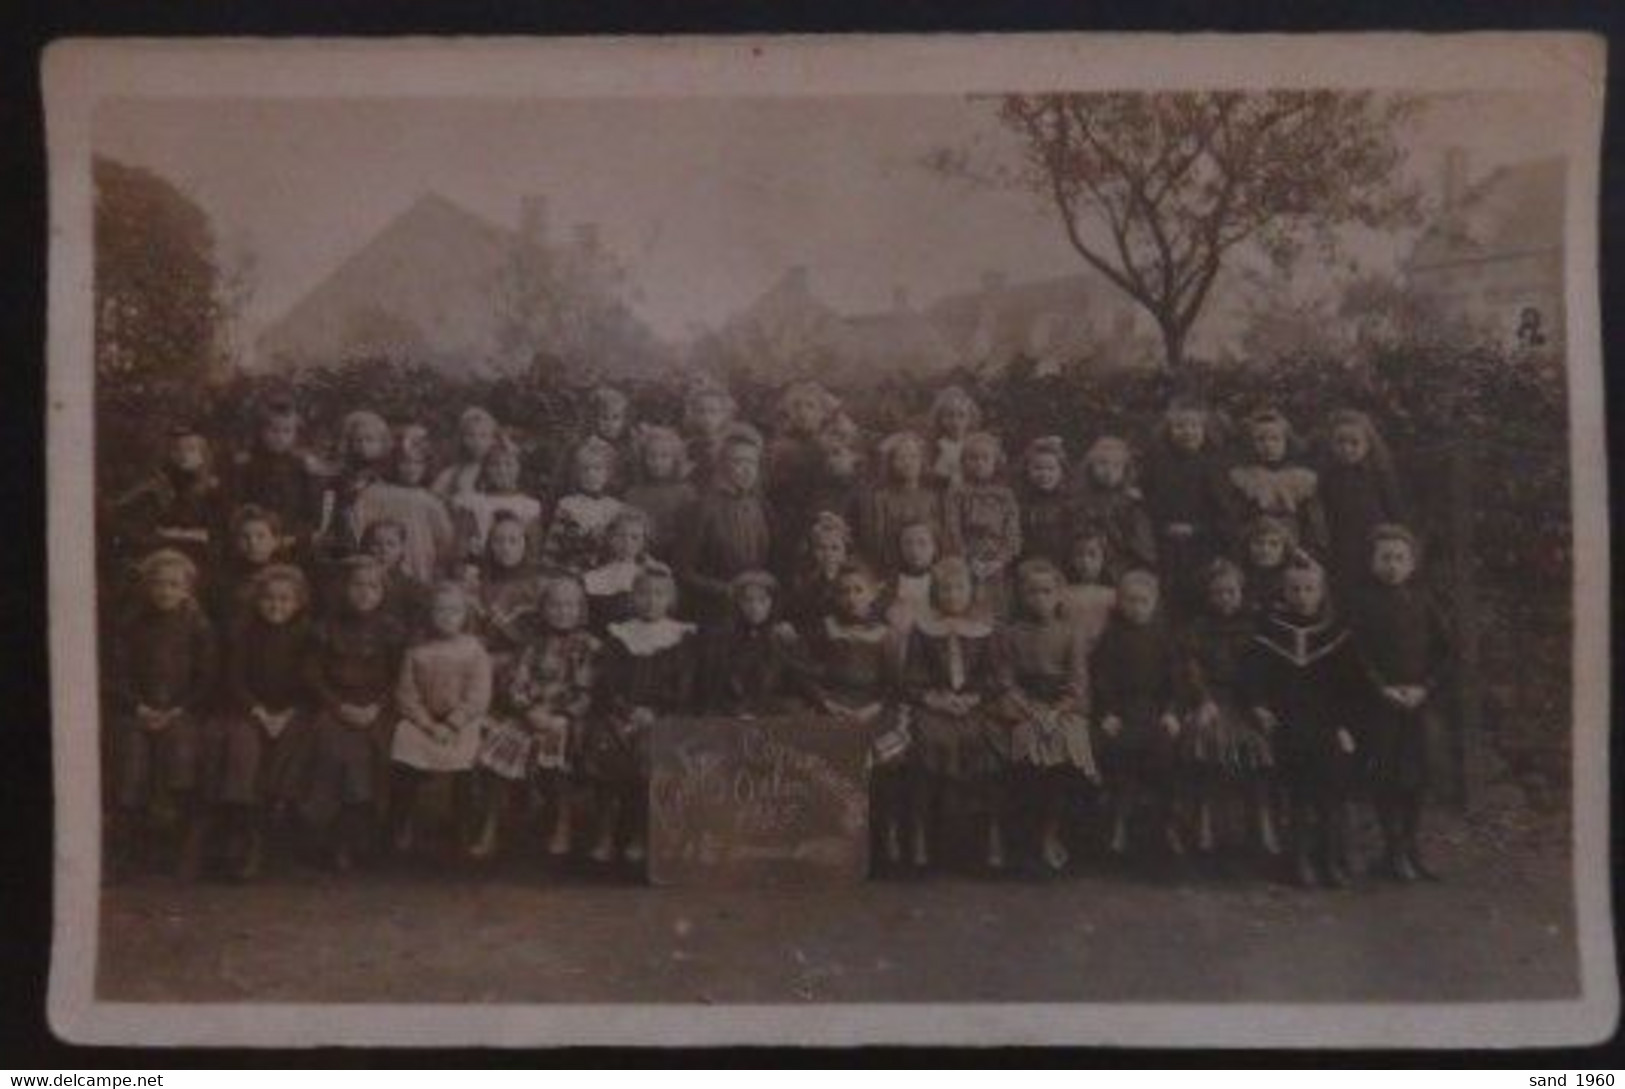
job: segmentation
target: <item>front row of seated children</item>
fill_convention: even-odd
[[[996,624],[978,601],[972,559],[936,560],[904,626],[884,614],[876,579],[833,549],[815,565],[816,586],[784,594],[773,575],[754,569],[727,583],[727,617],[703,628],[676,618],[677,582],[666,566],[642,557],[643,522],[624,524],[625,599],[594,622],[590,588],[572,574],[540,579],[528,623],[485,624],[467,585],[448,580],[429,591],[424,624],[410,625],[389,605],[390,569],[368,551],[344,560],[335,605],[312,621],[305,574],[280,562],[256,570],[222,644],[193,593],[197,571],[183,552],[161,548],[142,561],[143,604],[115,641],[110,671],[116,800],[110,830],[116,860],[170,827],[182,867],[194,871],[210,850],[243,879],[260,872],[269,829],[303,827],[339,869],[349,869],[381,830],[403,855],[448,837],[473,860],[514,849],[515,821],[534,805],[547,815],[546,852],[639,864],[645,858],[650,731],[664,718],[698,712],[761,716],[808,709],[863,737],[871,761],[872,820],[879,857],[886,865],[928,867],[960,846],[946,829],[973,817],[972,851],[991,869],[1005,868],[1013,853],[1050,871],[1069,865],[1068,820],[1080,800],[1100,798],[1107,853],[1214,851],[1230,804],[1245,810],[1248,839],[1269,856],[1290,842],[1292,873],[1303,885],[1349,883],[1349,803],[1356,789],[1369,787],[1385,838],[1387,873],[1406,882],[1429,873],[1417,850],[1428,727],[1446,654],[1444,633],[1414,580],[1418,544],[1404,527],[1382,526],[1371,536],[1372,589],[1343,617],[1329,608],[1325,571],[1301,553],[1281,567],[1279,593],[1254,612],[1243,567],[1220,558],[1204,570],[1202,611],[1176,629],[1156,576],[1140,568],[1121,576],[1113,596],[1081,593],[1048,558],[1017,565],[1012,620]],[[1098,572],[1101,543],[1079,540],[1074,564]],[[447,797],[450,827],[431,827],[430,787]],[[505,529],[500,516],[487,529],[499,551]]]

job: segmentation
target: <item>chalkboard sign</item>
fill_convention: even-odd
[[[712,717],[659,720],[652,735],[650,795],[650,879],[657,884],[771,885],[852,882],[865,878],[868,861],[867,738],[847,722],[807,715],[752,719]]]

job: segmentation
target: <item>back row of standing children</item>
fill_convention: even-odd
[[[1171,849],[1213,847],[1215,805],[1226,791],[1245,793],[1260,847],[1278,849],[1277,816],[1286,816],[1298,878],[1346,882],[1346,796],[1361,774],[1376,784],[1391,873],[1415,877],[1425,732],[1446,656],[1441,626],[1411,577],[1419,557],[1385,446],[1363,413],[1333,413],[1320,457],[1307,458],[1284,415],[1266,408],[1246,419],[1246,450],[1228,457],[1203,405],[1171,403],[1139,459],[1125,436],[1095,435],[1076,461],[1060,436],[1028,440],[1010,474],[1005,444],[960,387],[941,391],[924,432],[899,431],[871,444],[828,391],[806,382],[786,390],[771,438],[739,417],[725,388],[703,385],[688,396],[681,428],[635,421],[618,389],[593,390],[584,433],[530,451],[530,476],[554,482],[546,499],[527,486],[526,450],[482,407],[462,413],[455,457],[437,468],[430,432],[358,409],[343,420],[337,457],[325,464],[300,447],[298,410],[281,399],[262,405],[255,439],[216,471],[209,437],[177,428],[161,471],[106,512],[113,553],[140,563],[143,593],[112,643],[120,811],[132,815],[157,796],[179,800],[194,830],[207,812],[244,873],[257,868],[264,812],[296,810],[347,860],[386,797],[396,847],[412,849],[418,786],[434,776],[456,783],[469,851],[489,856],[522,788],[539,788],[552,814],[549,849],[562,854],[584,836],[593,857],[642,859],[648,728],[659,716],[700,709],[756,715],[809,706],[872,734],[877,825],[883,858],[929,865],[943,811],[968,808],[983,817],[985,861],[1003,865],[1008,814],[1029,814],[1031,853],[1056,870],[1068,863],[1063,818],[1071,798],[1104,785],[1109,850],[1126,853],[1139,822]]]

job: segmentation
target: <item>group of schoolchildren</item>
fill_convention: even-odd
[[[1177,857],[1238,847],[1280,857],[1302,885],[1350,883],[1350,803],[1369,797],[1383,833],[1382,871],[1401,882],[1431,875],[1418,850],[1430,722],[1441,706],[1448,637],[1417,576],[1421,554],[1386,446],[1364,413],[1335,412],[1308,446],[1274,408],[1251,413],[1233,442],[1202,403],[1176,399],[1143,442],[1097,434],[1082,446],[1047,435],[1010,450],[962,387],[940,390],[919,429],[867,436],[828,390],[806,381],[785,389],[768,433],[741,418],[726,387],[702,382],[687,393],[679,423],[638,421],[620,389],[593,389],[579,434],[517,439],[483,406],[464,410],[447,459],[427,428],[360,409],[344,417],[334,455],[320,459],[303,446],[298,407],[276,396],[258,406],[252,441],[229,453],[193,428],[176,428],[158,472],[102,513],[110,554],[137,577],[106,644],[111,855],[116,863],[161,849],[188,873],[211,863],[244,880],[260,873],[275,829],[292,826],[336,868],[439,845],[473,861],[530,851],[638,866],[646,855],[650,735],[663,720],[697,713],[765,717],[806,712],[865,739],[877,863],[894,871],[941,866],[948,858],[1061,872],[1088,837],[1103,854]],[[1079,831],[1080,799],[1100,818]]]

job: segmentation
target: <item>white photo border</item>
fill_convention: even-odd
[[[48,1010],[52,1030],[73,1043],[145,1046],[907,1044],[1090,1044],[1128,1046],[1430,1047],[1580,1045],[1609,1037],[1619,1016],[1609,871],[1610,581],[1597,241],[1605,43],[1580,34],[1478,34],[1443,36],[1385,33],[1350,35],[943,35],[711,38],[62,41],[48,47],[43,62],[50,178],[48,441],[49,576],[56,833],[54,934]],[[94,571],[91,121],[98,102],[114,98],[595,98],[921,94],[1109,89],[1216,89],[1307,87],[1414,91],[1545,91],[1565,94],[1567,127],[1566,290],[1574,554],[1573,851],[1581,995],[1573,1000],[1494,1003],[1106,1004],[553,1005],[125,1003],[99,1001],[95,992],[100,876],[97,632]]]

